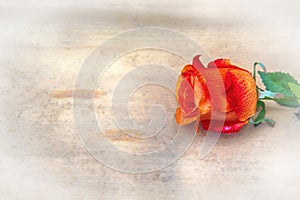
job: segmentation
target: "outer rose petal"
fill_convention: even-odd
[[[228,79],[231,79],[231,86],[227,89],[226,94],[227,92],[227,98],[231,108],[236,113],[239,118],[240,121],[245,121],[254,115],[256,111],[257,95],[256,88],[256,84],[254,80],[251,75],[246,72],[239,70],[229,70],[228,77]]]
[[[244,125],[248,123],[248,120],[243,122],[229,122],[225,121],[224,125],[219,127],[209,127],[209,123],[210,125],[211,120],[204,120],[202,121],[201,122],[202,126],[204,130],[208,130],[208,128],[210,128],[211,131],[224,133],[228,134],[232,134],[238,132],[243,126]]]
[[[179,77],[177,85],[178,88],[177,89],[176,96],[181,109],[187,116],[193,113],[197,114],[198,110],[198,109],[194,103],[194,91],[193,86],[188,80],[181,76],[182,77]]]
[[[220,58],[222,59],[218,59],[214,61],[212,61],[208,64],[208,68],[227,68],[231,66],[231,63],[229,59],[224,59]]]
[[[201,112],[205,113],[209,111],[210,105],[207,100],[206,106],[201,106],[201,109],[198,104],[205,105],[205,100],[209,95],[206,90],[208,90],[202,86],[206,86],[204,77],[200,73],[194,66],[190,65],[186,65],[183,69],[178,79],[176,87],[176,95],[179,106],[180,109],[177,109],[176,114],[176,119],[179,124],[187,124],[192,122],[196,120],[197,116],[199,113],[199,107]]]
[[[214,69],[210,68],[212,69],[208,69],[203,73],[206,80],[208,86],[206,87],[211,87],[211,88],[208,93],[210,99],[213,98],[212,103],[212,108],[216,109],[222,112],[227,112],[231,110],[229,102],[227,100],[225,91],[226,89],[226,76],[229,69],[225,68],[219,69]]]
[[[248,71],[244,69],[234,65],[232,65],[230,60],[228,59],[224,59],[220,58],[222,59],[218,59],[209,63],[208,66],[208,68],[228,68],[240,70],[250,73]]]
[[[190,116],[186,116],[179,107],[178,109],[177,107],[176,112],[176,116],[175,114],[176,122],[180,125],[186,125],[191,123],[195,121],[197,118],[198,113],[197,113],[194,115]]]
[[[186,65],[183,69],[180,76],[179,76],[176,87],[176,97],[179,104],[179,108],[176,111],[176,120],[178,124],[183,125],[188,124],[196,120],[198,113],[198,108],[195,104],[194,83],[197,78],[196,73],[197,75],[197,70],[191,65]]]
[[[210,96],[207,90],[207,88],[203,87],[207,85],[202,83],[201,83],[198,78],[196,78],[194,84],[194,96],[195,104],[198,108],[199,110],[199,114],[202,115],[206,114],[210,112],[211,108]]]

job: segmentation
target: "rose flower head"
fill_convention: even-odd
[[[193,122],[200,123],[205,131],[209,129],[215,132],[220,132],[230,134],[238,132],[242,127],[244,125],[248,123],[250,117],[254,116],[256,111],[257,97],[256,84],[250,72],[235,65],[231,64],[230,59],[218,59],[209,63],[206,68],[199,59],[200,55],[194,57],[192,65],[186,65],[182,70],[180,75],[179,75],[176,87],[176,96],[179,106],[176,111],[176,120],[179,125],[185,125]],[[214,121],[221,122],[219,123],[210,123]]]

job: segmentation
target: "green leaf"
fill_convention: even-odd
[[[298,99],[297,98],[299,105],[300,103],[300,85],[298,85],[294,83],[290,83],[292,82],[288,83],[290,90]]]
[[[265,103],[262,101],[258,101],[257,104],[257,110],[259,110],[259,112],[257,116],[254,120],[251,117],[250,119],[250,123],[256,125],[258,125],[262,123],[262,122],[266,122],[269,126],[274,127],[275,125],[275,121],[271,119],[267,118],[265,118],[266,111],[265,108]]]
[[[277,102],[277,103],[285,106],[294,107],[299,106],[299,104],[296,97],[291,91],[289,86],[288,83],[293,83],[297,85],[299,85],[299,84],[290,74],[281,72],[275,72],[269,73],[258,71],[259,74],[267,90],[273,93],[278,93],[283,95],[283,97],[273,99]]]
[[[254,122],[255,124],[262,123],[260,122],[264,121],[265,113],[266,113],[265,108],[265,103],[261,101],[258,101],[257,104],[257,110],[260,109],[261,109],[259,113],[255,119]]]

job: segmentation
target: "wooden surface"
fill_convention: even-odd
[[[118,171],[104,165],[92,156],[86,149],[77,133],[74,119],[72,93],[79,70],[89,55],[105,40],[128,29],[155,26],[179,31],[195,41],[206,51],[212,60],[221,57],[230,58],[233,62],[251,71],[254,61],[261,61],[267,66],[269,71],[280,70],[290,72],[300,80],[299,63],[299,3],[295,1],[288,2],[274,1],[261,2],[227,1],[193,1],[178,3],[157,0],[149,2],[139,1],[80,2],[66,1],[1,2],[0,35],[1,65],[0,98],[0,199],[7,199],[298,199],[300,180],[299,162],[300,123],[293,114],[296,110],[282,107],[272,103],[267,104],[267,116],[277,121],[276,128],[271,128],[264,124],[256,128],[250,125],[243,128],[238,134],[230,136],[221,136],[215,147],[205,159],[199,158],[199,147],[205,138],[203,134],[196,135],[195,141],[183,156],[170,166],[151,173],[133,174]],[[179,73],[184,64],[183,60],[174,63],[174,55],[156,50],[138,50],[120,58],[113,64],[98,86],[96,94],[95,104],[97,120],[109,120],[111,116],[109,104],[113,88],[119,78],[134,66],[138,66],[147,60],[152,62],[167,63]],[[147,121],[148,106],[153,102],[159,102],[163,99],[167,106],[168,115],[172,115],[172,110],[177,107],[174,97],[162,88],[157,87],[152,94],[153,88],[145,87],[141,94],[135,93],[129,106],[134,119],[139,123]],[[142,142],[124,135],[113,123],[104,122],[105,134],[112,144],[131,152],[154,150],[161,146]],[[78,97],[85,101],[89,96],[90,91],[82,90]]]

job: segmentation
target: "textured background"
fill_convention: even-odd
[[[281,107],[272,103],[268,104],[268,116],[277,121],[275,129],[262,124],[258,129],[251,126],[244,127],[241,132],[233,136],[222,136],[214,149],[204,160],[199,158],[199,145],[203,139],[203,135],[197,135],[195,142],[183,156],[171,166],[155,172],[146,174],[127,174],[106,167],[92,157],[85,149],[76,132],[73,118],[71,93],[78,71],[89,54],[104,41],[114,35],[133,28],[155,26],[173,29],[185,34],[201,45],[213,60],[220,57],[230,58],[233,62],[251,70],[253,62],[262,61],[270,71],[280,70],[289,72],[300,80],[299,64],[300,6],[299,1],[240,1],[236,0],[222,1],[190,1],[174,2],[161,0],[143,1],[41,1],[0,1],[0,64],[0,199],[268,199],[298,199],[300,180],[299,159],[300,123],[293,114],[295,109]],[[172,64],[172,58],[169,54],[147,51],[140,51],[121,58],[115,65],[139,65],[143,58],[154,61],[170,62],[179,73],[181,66]],[[107,126],[112,141],[117,145],[131,149],[139,148],[118,135],[118,130]],[[106,108],[104,103],[109,92],[100,90],[96,101],[97,114],[101,115]],[[145,97],[137,95],[132,98],[138,103],[131,108],[141,110],[141,116],[137,120],[144,121],[145,112],[142,103]],[[112,87],[116,73],[112,73],[104,87]],[[154,99],[165,92],[158,88],[157,96],[145,96]],[[173,98],[166,99],[176,108],[176,103]]]

